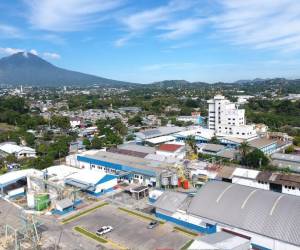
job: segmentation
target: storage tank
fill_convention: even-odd
[[[184,180],[183,183],[183,188],[185,189],[189,189],[189,184],[188,180]]]
[[[34,209],[35,207],[35,202],[34,193],[32,192],[27,192],[27,204],[28,208]]]
[[[170,176],[168,172],[165,172],[161,173],[161,186],[168,186],[170,184],[169,180]]]
[[[171,185],[173,186],[177,186],[178,184],[178,177],[176,173],[172,173],[171,178]]]
[[[169,184],[169,178],[165,176],[162,176],[161,179],[161,185],[164,186],[168,186]]]
[[[39,211],[43,210],[47,208],[49,204],[49,194],[39,194],[35,196],[35,208],[38,212]]]

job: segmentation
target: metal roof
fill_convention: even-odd
[[[220,151],[225,149],[225,146],[217,144],[213,144],[209,143],[208,144],[204,144],[206,145],[202,148],[202,150],[211,152],[215,152],[216,153]]]
[[[187,199],[188,195],[184,193],[175,192],[171,191],[165,191],[158,199],[154,204],[155,207],[172,213],[176,211],[184,202]]]
[[[158,144],[167,142],[172,141],[176,139],[174,136],[168,135],[164,135],[166,136],[161,136],[153,138],[147,139],[146,142],[152,144]]]
[[[235,172],[235,167],[224,166],[223,165],[217,175],[217,178],[222,178],[231,179],[233,175],[234,170]]]
[[[275,153],[271,155],[271,158],[274,160],[278,160],[292,162],[300,164],[300,155],[287,154],[279,153]]]
[[[248,243],[250,248],[250,242],[249,240],[229,233],[222,231],[216,233],[203,236],[200,237],[196,239],[189,249],[193,249],[206,250],[210,249],[213,250],[219,250],[224,249],[228,250],[239,249],[239,246],[243,245],[243,246]]]
[[[117,154],[129,155],[141,158],[143,158],[149,154],[147,153],[139,152],[131,150],[124,149],[118,148],[111,148],[106,150],[108,151],[106,152],[119,153]]]
[[[276,140],[272,140],[265,138],[259,138],[252,140],[248,142],[249,144],[249,146],[260,149],[268,146],[273,144],[277,142]]]
[[[74,205],[72,201],[73,200],[71,200],[67,198],[66,198],[62,200],[57,200],[56,202],[56,206],[58,206],[62,208],[63,209],[69,208],[70,207]]]
[[[290,186],[298,188],[300,188],[300,175],[298,174],[290,174],[274,173],[266,171],[263,171],[258,174],[256,178],[259,181],[265,182],[278,184],[286,186]]]
[[[188,213],[199,217],[217,222],[221,224],[227,225],[249,231],[275,239],[290,243],[295,245],[300,246],[300,197],[259,189],[241,185],[217,181],[211,181],[202,187],[193,199],[188,209]]]
[[[151,160],[146,159],[133,156],[125,155],[109,152],[102,151],[98,151],[92,155],[86,155],[78,156],[77,158],[82,161],[89,161],[90,163],[95,161],[101,165],[109,167],[118,167],[118,170],[137,172],[141,172],[142,173],[151,175],[160,173],[164,170],[173,166],[171,164],[167,164],[163,162]]]
[[[163,127],[160,127],[152,129],[149,129],[135,133],[136,136],[142,139],[148,139],[161,136],[167,135],[179,132],[184,130],[184,128],[175,126],[167,126]]]
[[[144,153],[146,154],[155,153],[155,151],[156,151],[154,147],[153,147],[138,145],[134,143],[125,143],[127,144],[122,144],[117,146],[118,149],[128,150],[138,152]]]

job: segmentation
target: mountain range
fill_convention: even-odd
[[[83,86],[99,85],[105,87],[114,87],[127,86],[132,83],[114,80],[78,72],[60,68],[31,53],[25,52],[20,52],[0,59],[0,84],[17,85],[46,86],[62,86],[66,85]]]
[[[244,85],[265,86],[267,87],[279,85],[285,87],[286,85],[299,86],[300,79],[290,80],[283,78],[278,78],[266,79],[256,78],[252,80],[241,80],[231,83],[218,82],[213,84],[202,82],[191,82],[184,80],[168,80],[156,82],[148,84],[141,84],[115,80],[105,78],[60,68],[33,54],[28,52],[20,52],[0,59],[0,85],[25,85],[45,87],[74,86],[78,86],[82,87],[96,85],[102,87],[130,87],[163,88],[196,88],[212,86],[221,87],[225,85]]]

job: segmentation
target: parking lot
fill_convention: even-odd
[[[100,227],[108,225],[112,226],[114,230],[103,237],[108,240],[120,248],[131,249],[180,249],[186,242],[190,240],[190,237],[182,233],[173,230],[173,226],[168,222],[153,229],[146,229],[150,221],[127,213],[119,210],[117,207],[111,205],[107,205],[85,216],[82,217],[64,226],[70,230],[76,226],[81,226],[92,232],[96,232]]]

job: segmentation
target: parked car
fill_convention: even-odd
[[[151,221],[148,225],[147,228],[150,229],[152,229],[158,226],[159,224],[159,222],[154,220],[155,221]]]
[[[99,236],[103,235],[112,231],[113,229],[113,227],[111,226],[104,226],[102,227],[96,231],[96,234]]]

